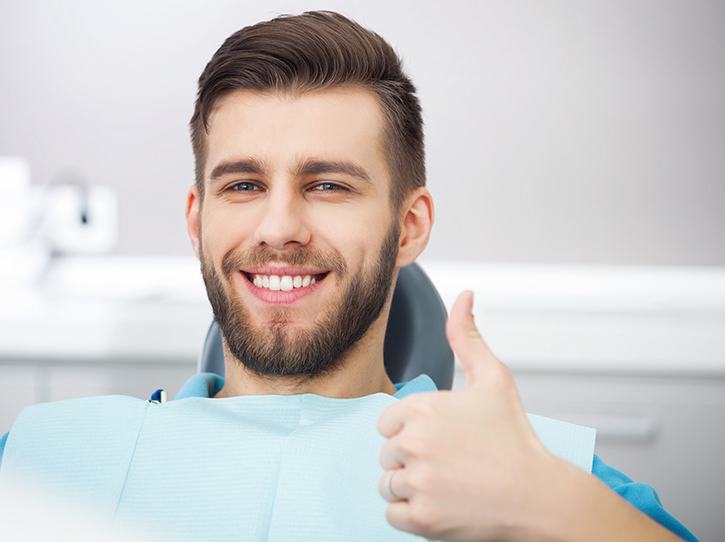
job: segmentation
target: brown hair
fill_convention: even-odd
[[[402,62],[393,49],[382,37],[340,14],[330,11],[309,11],[299,15],[284,15],[243,28],[227,38],[208,63],[200,77],[194,112],[190,122],[192,145],[195,158],[196,185],[202,199],[204,194],[205,135],[208,129],[208,117],[217,99],[235,90],[282,91],[302,92],[323,89],[338,85],[358,85],[375,93],[381,105],[385,120],[382,144],[392,182],[390,204],[396,214],[409,191],[426,184],[423,123],[415,86],[402,70]]]

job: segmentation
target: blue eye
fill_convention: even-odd
[[[334,183],[328,182],[324,182],[314,186],[313,188],[316,188],[322,186],[329,186],[334,187],[337,189],[331,191],[343,190],[343,191],[348,189],[344,187]],[[330,191],[330,190],[322,190],[325,191]]]
[[[250,190],[243,189],[237,190],[236,189],[236,187],[244,185],[251,186],[258,186],[253,183],[247,182],[239,182],[229,187],[228,190],[236,191],[252,191]]]
[[[259,187],[255,183],[247,182],[238,182],[228,187],[227,190],[240,192],[247,191],[256,191],[258,190],[242,188],[237,189],[237,187],[245,186],[252,187]],[[323,182],[311,187],[315,189],[322,186],[332,187],[331,189],[323,190],[316,190],[319,191],[347,191],[348,189],[342,186],[335,183],[327,182]]]

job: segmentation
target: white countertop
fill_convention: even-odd
[[[481,333],[498,356],[514,370],[725,375],[725,269],[523,265],[419,261],[437,287],[449,311],[459,292],[469,288],[475,291],[474,311]],[[190,363],[196,360],[212,316],[197,261],[193,258],[159,258],[127,256],[65,258],[57,261],[40,288],[6,286],[0,289],[0,364],[31,360],[45,362],[92,362],[97,361]]]
[[[702,268],[625,267],[544,265],[474,264],[459,262],[420,262],[439,291],[449,311],[458,293],[466,289],[474,289],[474,312],[480,332],[499,358],[515,370],[530,370],[675,374],[725,374],[725,269]]]
[[[0,289],[0,361],[13,362],[22,360],[76,362],[109,361],[134,362],[192,362],[196,359],[213,316],[206,295],[197,260],[190,258],[163,258],[111,256],[107,257],[68,258],[57,260],[40,288]]]

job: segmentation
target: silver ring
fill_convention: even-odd
[[[400,500],[400,497],[396,495],[392,488],[392,482],[394,475],[398,472],[398,469],[397,469],[390,471],[390,475],[388,477],[387,489],[392,501],[399,500]]]

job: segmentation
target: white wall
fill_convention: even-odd
[[[43,182],[74,169],[94,183],[113,185],[120,193],[120,254],[192,255],[183,223],[184,193],[192,181],[193,167],[186,126],[192,110],[198,76],[213,52],[232,31],[274,15],[321,8],[341,11],[386,37],[398,50],[420,91],[426,123],[429,185],[436,201],[437,219],[426,257],[430,259],[580,263],[725,265],[725,3],[672,1],[507,2],[257,2],[223,1],[189,2],[128,0],[124,2],[5,0],[0,5],[0,154],[24,155],[31,160],[35,182]]]

